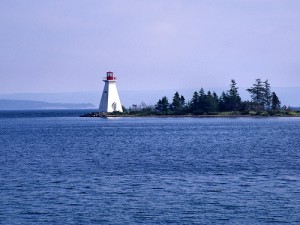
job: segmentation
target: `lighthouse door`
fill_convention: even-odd
[[[112,105],[113,111],[116,111],[117,107],[117,103],[115,102],[113,102]]]

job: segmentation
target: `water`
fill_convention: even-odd
[[[182,224],[300,224],[300,118],[130,118],[110,119],[77,117],[83,112],[69,111],[27,111],[25,112],[0,112],[0,224]]]

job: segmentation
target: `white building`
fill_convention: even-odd
[[[122,107],[117,89],[116,84],[117,79],[114,75],[113,72],[107,72],[107,75],[103,80],[105,83],[100,103],[99,110],[101,112],[112,112],[116,111],[123,112]]]

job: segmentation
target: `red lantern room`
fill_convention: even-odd
[[[107,80],[116,80],[116,77],[112,74],[114,73],[110,71],[108,72],[107,73]]]

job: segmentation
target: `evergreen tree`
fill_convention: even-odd
[[[219,105],[219,101],[220,103],[218,95],[214,92],[213,91],[213,96],[217,105],[216,107],[216,111],[219,111],[220,110]]]
[[[169,104],[168,100],[166,96],[165,96],[161,99],[160,99],[156,105],[155,109],[156,107],[156,111],[157,110],[161,112],[167,112],[169,108]]]
[[[181,99],[179,94],[177,91],[174,95],[173,100],[171,106],[172,106],[172,110],[176,112],[180,111],[182,107],[181,103]]]
[[[182,112],[185,106],[185,100],[184,96],[181,95],[181,97],[177,91],[174,95],[173,100],[171,106],[172,110],[177,113],[180,112]]]
[[[277,96],[275,92],[272,92],[272,93],[271,97],[272,95],[272,99],[271,101],[272,105],[271,106],[272,110],[279,110],[281,105],[281,102],[280,102],[278,97]]]
[[[273,107],[271,107],[272,101],[272,96],[270,83],[269,83],[267,79],[266,81],[262,82],[261,79],[256,79],[256,81],[252,88],[247,89],[247,90],[251,95],[253,105],[254,103],[254,108],[257,110],[261,110],[266,109],[264,110],[269,110]]]
[[[213,96],[218,103],[219,101],[218,95],[214,92],[213,91]]]
[[[262,79],[256,79],[255,83],[254,83],[252,88],[247,89],[247,90],[250,94],[253,102],[255,104],[255,108],[256,110],[260,110],[264,109],[265,99],[265,89],[262,81],[260,80]]]
[[[223,91],[219,100],[219,110],[224,112],[225,111],[227,110],[226,103],[228,100],[227,101],[227,96],[224,91]]]
[[[199,96],[200,98],[205,96],[205,92],[203,88],[201,88],[199,92]]]
[[[204,102],[204,112],[209,113],[213,113],[217,112],[218,108],[218,102],[214,96],[212,95],[210,91],[208,91],[207,95],[203,98],[205,99]]]
[[[226,93],[224,92],[223,91],[219,101],[219,110],[222,111],[236,111],[240,110],[241,106],[241,98],[239,94],[237,84],[233,78],[231,81],[230,88]]]
[[[190,106],[191,110],[191,112],[195,112],[197,110],[199,101],[199,96],[198,92],[195,91],[191,100]]]
[[[182,108],[186,107],[184,106],[186,105],[184,96],[181,95],[180,99]]]
[[[180,99],[181,103],[181,112],[186,112],[186,104],[184,96],[181,95]]]
[[[163,107],[162,106],[162,101],[160,98],[159,100],[155,106],[156,110],[162,112]]]
[[[264,84],[264,101],[265,107],[268,111],[271,107],[272,97],[270,84],[269,84],[268,80],[267,80],[263,82]]]
[[[241,101],[240,94],[239,96],[237,84],[233,78],[231,81],[230,88],[230,89],[227,93],[227,97],[226,95],[225,100],[226,109],[229,111],[238,111],[240,109]]]
[[[201,88],[199,92],[199,98],[197,108],[197,112],[201,114],[203,114],[204,110],[205,112],[206,97],[205,92],[203,88]]]

